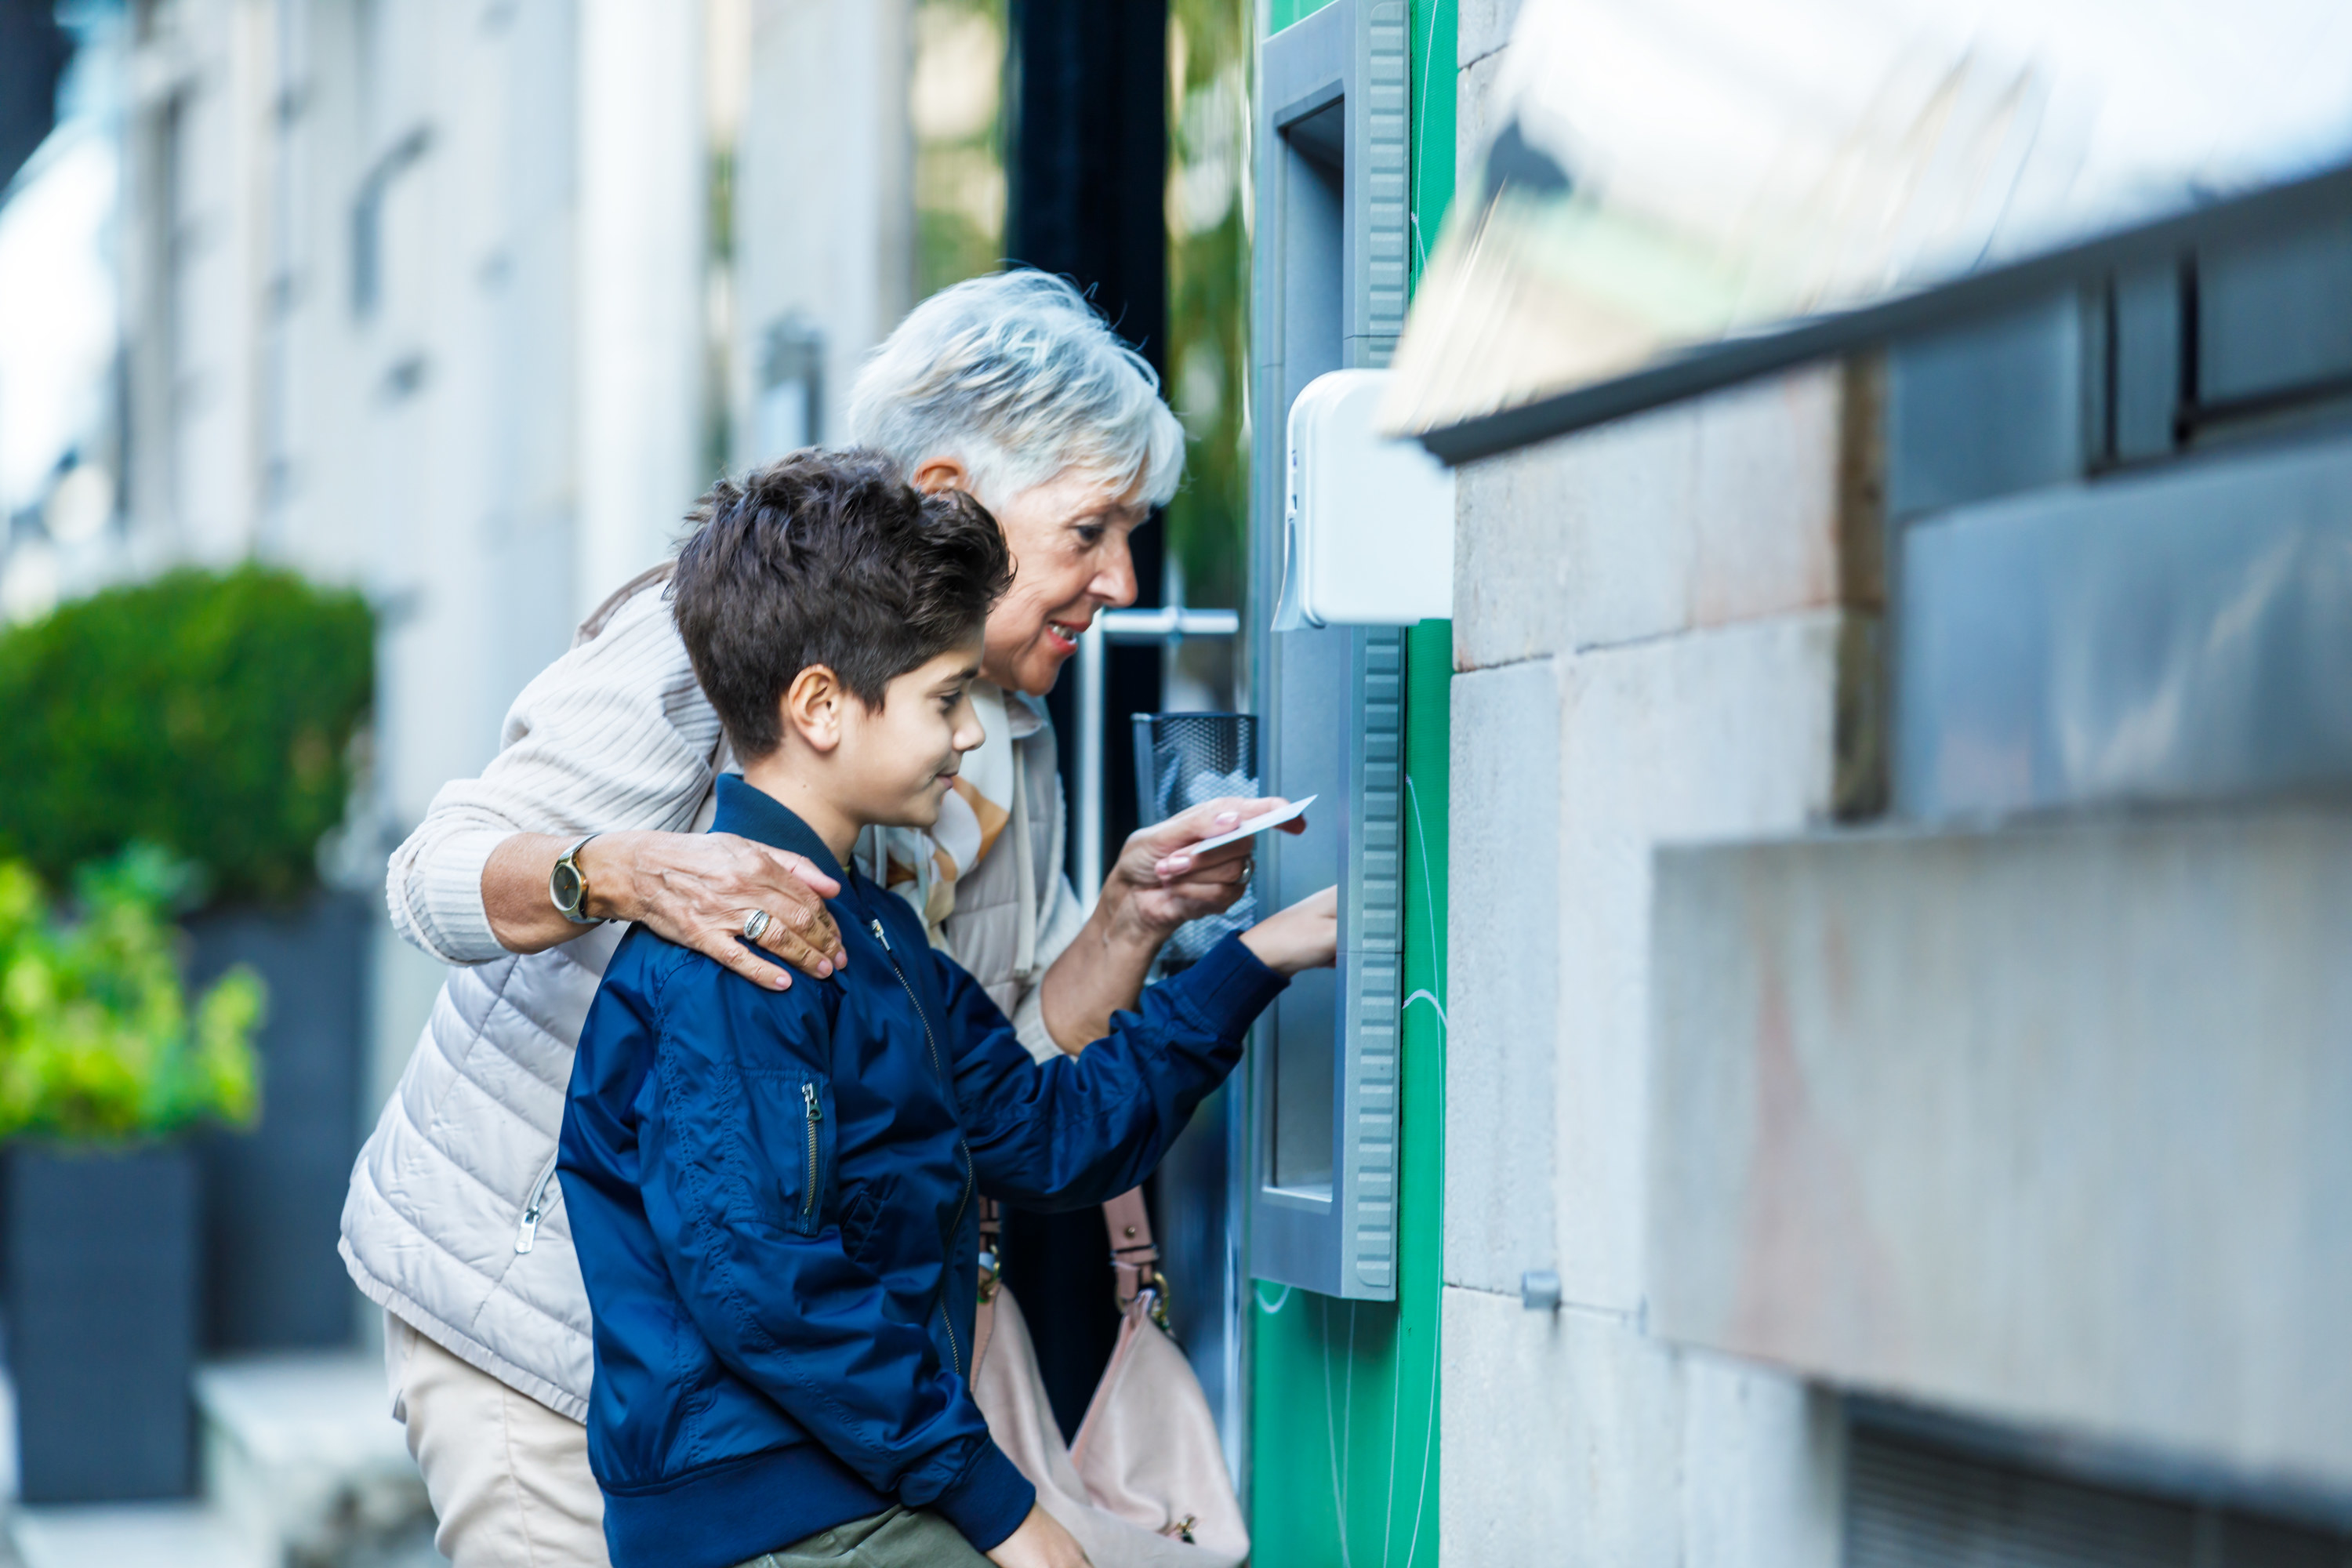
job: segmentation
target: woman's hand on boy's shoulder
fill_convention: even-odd
[[[1305,969],[1333,966],[1336,957],[1337,924],[1337,888],[1332,886],[1297,901],[1243,933],[1241,940],[1265,966],[1288,977]]]
[[[604,857],[614,871],[613,904],[592,912],[644,924],[667,940],[695,950],[769,990],[786,990],[792,983],[782,963],[823,979],[846,961],[840,935],[823,900],[841,891],[838,883],[802,856],[731,834],[649,832],[608,834],[594,840],[582,855]],[[754,910],[767,911],[754,951],[740,940]],[[588,875],[593,891],[606,869],[592,864]]]

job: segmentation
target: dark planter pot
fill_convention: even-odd
[[[364,1011],[363,975],[373,902],[361,894],[321,891],[290,910],[215,910],[191,919],[190,984],[200,988],[235,963],[250,964],[268,985],[268,1015],[256,1042],[262,1067],[262,1119],[250,1131],[208,1131],[194,1143],[202,1169],[202,1236],[205,1262],[202,1342],[211,1352],[334,1347],[352,1342],[357,1321],[352,1288],[336,1249],[341,1213],[360,1141]]]
[[[169,1144],[125,1150],[26,1143],[7,1150],[7,1352],[16,1391],[21,1499],[27,1503],[71,1503],[181,1496],[192,1489],[194,1426],[190,1390],[195,1343],[196,1268],[195,1162],[184,1145]]]

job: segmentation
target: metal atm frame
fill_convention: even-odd
[[[1294,797],[1319,794],[1306,836],[1271,840],[1260,852],[1259,907],[1273,910],[1335,881],[1340,887],[1340,958],[1336,971],[1301,974],[1260,1024],[1253,1042],[1247,1179],[1249,1276],[1344,1299],[1395,1299],[1402,791],[1403,631],[1394,627],[1333,627],[1255,636],[1254,694],[1268,791]],[[1251,601],[1263,623],[1279,596],[1287,478],[1285,431],[1290,404],[1314,376],[1337,368],[1386,366],[1402,323],[1407,297],[1409,13],[1406,0],[1335,0],[1264,43],[1260,68],[1254,350],[1256,402]]]

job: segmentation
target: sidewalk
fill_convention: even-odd
[[[196,1378],[201,1496],[185,1500],[69,1507],[25,1507],[15,1502],[16,1467],[14,1396],[0,1375],[0,1482],[5,1489],[5,1529],[0,1531],[0,1568],[446,1568],[431,1543],[433,1520],[402,1432],[386,1409],[381,1360],[372,1352],[357,1351],[258,1357],[203,1366]]]

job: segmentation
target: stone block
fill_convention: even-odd
[[[192,1500],[13,1510],[6,1522],[10,1557],[24,1568],[124,1568],[132,1564],[170,1563],[174,1568],[278,1568],[214,1511]]]
[[[1454,886],[1478,892],[1450,900],[1447,949],[1450,958],[1446,1110],[1449,1154],[1444,1210],[1446,1279],[1495,1289],[1516,1290],[1521,1271],[1552,1267],[1554,1253],[1553,1055],[1557,1032],[1559,901],[1559,688],[1553,662],[1538,661],[1458,677],[1453,684],[1449,866]]]
[[[1620,1318],[1572,1310],[1529,1312],[1515,1297],[1450,1288],[1444,1291],[1441,1331],[1445,1373],[1441,1399],[1444,1443],[1438,1517],[1444,1560],[1462,1563],[1554,1563],[1603,1568],[1684,1563],[1680,1524],[1681,1404],[1675,1354]]]
[[[1465,669],[1665,636],[1680,631],[1830,606],[1837,602],[1844,380],[1837,367],[1817,367],[1641,416],[1461,468],[1456,537],[1455,660]]]
[[[1838,615],[1826,611],[1588,653],[1560,662],[1557,979],[1557,1262],[1570,1302],[1623,1311],[1638,1310],[1647,1289],[1643,1265],[1648,1078],[1648,941],[1653,849],[1661,843],[1790,833],[1827,816],[1832,776],[1832,722]],[[1475,1183],[1468,1124],[1449,1121],[1449,1181]],[[1492,884],[1456,854],[1456,911],[1478,909]],[[1524,1194],[1536,1177],[1531,1171],[1490,1177],[1505,1190]],[[1467,944],[1456,936],[1452,951],[1457,976],[1466,975]],[[1470,1004],[1475,986],[1456,978],[1457,1009]],[[1458,739],[1456,754],[1483,755],[1483,744]],[[1455,822],[1476,814],[1457,798]],[[1541,742],[1523,728],[1525,752]],[[1531,858],[1512,874],[1535,876]]]
[[[1773,1369],[1696,1352],[1680,1354],[1682,1428],[1681,1487],[1684,1562],[1710,1568],[1834,1568],[1841,1562],[1844,1424],[1836,1395]]]
[[[1825,1380],[2235,1472],[2266,1487],[2352,1487],[2352,809],[2284,805],[2265,809],[1934,835],[1874,835],[1675,850],[1660,857],[1655,931],[1649,1284],[1655,1331],[1676,1341],[1770,1360]]]
[[[279,1354],[217,1363],[199,1371],[194,1389],[201,1415],[205,1490],[214,1512],[246,1542],[256,1563],[384,1564],[384,1568],[427,1568],[444,1562],[432,1548],[435,1518],[402,1425],[391,1418],[382,1356],[365,1353]]]
[[[1523,0],[1459,0],[1456,59],[1465,67],[1503,49],[1508,43]]]
[[[1827,366],[1739,388],[1696,404],[1691,523],[1695,534],[1686,613],[1693,626],[1714,626],[1836,602],[1845,384],[1839,369]]]
[[[1496,90],[1506,56],[1499,50],[1462,66],[1456,75],[1456,127],[1455,148],[1457,200],[1475,200],[1480,186],[1481,159],[1497,126],[1500,101]],[[1436,236],[1424,237],[1433,245]]]

